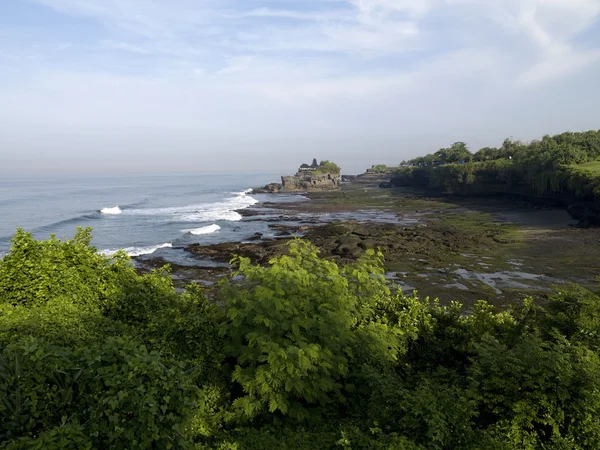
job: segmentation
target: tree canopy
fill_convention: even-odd
[[[327,173],[335,175],[339,175],[341,171],[341,168],[336,164],[332,162],[327,160],[324,160],[320,162],[316,171],[318,173]]]
[[[449,164],[475,162],[484,162],[498,160],[511,160],[516,164],[524,166],[533,166],[545,168],[552,168],[565,165],[579,164],[600,158],[600,130],[591,130],[584,132],[567,132],[552,136],[546,135],[540,140],[535,140],[529,143],[514,140],[507,138],[499,148],[485,147],[472,154],[464,142],[456,142],[449,148],[443,148],[434,153],[406,161],[403,165],[422,167],[429,167]]]

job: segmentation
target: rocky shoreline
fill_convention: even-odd
[[[574,228],[565,211],[556,209],[535,209],[512,203],[429,197],[418,191],[384,189],[361,183],[348,183],[338,192],[308,193],[310,201],[286,203],[264,203],[238,212],[243,216],[240,227],[246,222],[261,221],[268,224],[269,237],[259,233],[248,236],[241,242],[228,242],[210,245],[190,244],[183,249],[193,262],[189,265],[172,265],[173,279],[179,288],[195,281],[210,290],[220,279],[234,272],[229,263],[234,255],[249,257],[254,263],[267,264],[274,257],[285,253],[290,240],[299,237],[309,240],[319,248],[322,255],[343,264],[356,259],[368,248],[379,248],[384,252],[387,276],[406,291],[418,290],[421,296],[440,297],[444,303],[455,299],[469,305],[481,298],[500,306],[505,306],[519,302],[528,296],[544,297],[554,283],[577,282],[595,288],[595,278],[599,272],[600,230],[594,229],[585,230]],[[162,258],[144,258],[137,261],[140,272],[148,271],[164,265]]]

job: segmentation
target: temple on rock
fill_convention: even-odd
[[[305,192],[324,191],[340,189],[340,169],[336,164],[326,160],[319,162],[314,158],[311,165],[305,163],[300,166],[296,174],[292,176],[281,176],[281,184],[276,183],[272,183],[261,188],[253,190],[254,194],[263,193],[290,192]]]
[[[305,163],[300,166],[299,171],[300,172],[312,172],[318,169],[319,165],[316,158],[314,158],[312,163],[313,164],[309,165]]]

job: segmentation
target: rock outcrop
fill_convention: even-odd
[[[252,194],[266,194],[277,193],[281,191],[282,189],[282,185],[278,183],[272,183],[268,184],[263,187],[254,189],[251,193]]]
[[[361,184],[388,184],[394,175],[394,172],[391,171],[387,172],[383,172],[375,171],[371,169],[367,169],[365,173],[360,174],[356,175],[342,175],[342,181],[347,182]]]
[[[340,185],[340,176],[328,173],[326,174],[310,172],[300,172],[293,176],[282,176],[282,192],[293,192],[316,191],[323,191],[339,189]]]
[[[341,179],[339,166],[329,161],[323,161],[319,164],[316,159],[313,159],[312,165],[302,164],[294,176],[281,176],[282,184],[272,183],[260,188],[255,189],[251,192],[255,194],[286,192],[307,192],[336,190],[340,188]]]
[[[372,184],[385,183],[390,181],[395,174],[392,172],[380,172],[372,171],[371,169],[367,169],[365,173],[357,175],[355,180],[352,182],[361,183]]]

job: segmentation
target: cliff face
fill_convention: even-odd
[[[418,168],[408,171],[398,172],[389,183],[389,187],[414,187],[451,195],[470,196],[504,196],[519,197],[534,204],[557,207],[565,207],[573,218],[580,221],[580,226],[600,226],[600,196],[596,190],[600,182],[595,175],[585,174],[572,169],[558,169],[545,173],[539,173],[531,179],[526,172],[517,168],[500,170],[480,169],[469,171],[469,166],[455,166],[440,166],[432,168]]]
[[[310,172],[302,173],[302,172],[292,176],[282,176],[282,191],[285,192],[310,191],[322,191],[339,189],[340,185],[340,175],[324,174],[317,174]]]

